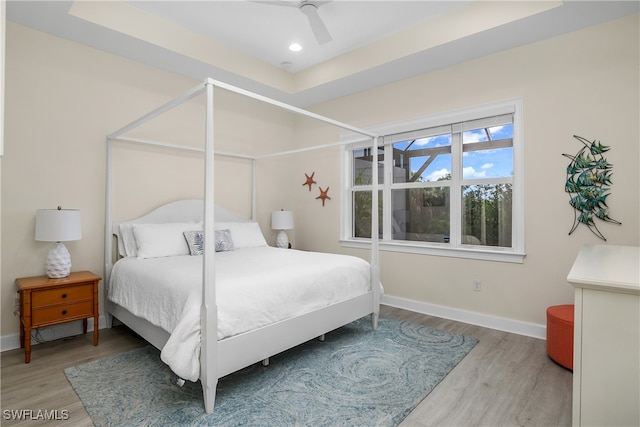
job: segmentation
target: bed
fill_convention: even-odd
[[[234,216],[218,206],[216,230],[216,289],[218,306],[217,333],[220,354],[230,354],[217,366],[221,376],[261,360],[288,348],[292,342],[315,337],[371,313],[374,305],[374,294],[370,288],[370,265],[358,257],[277,248],[268,246],[257,222]],[[106,293],[110,314],[137,331],[160,350],[162,359],[182,379],[197,381],[200,375],[199,355],[201,334],[200,321],[203,255],[195,239],[188,238],[202,229],[203,202],[199,200],[184,200],[165,205],[142,217],[113,225],[117,253]],[[279,324],[295,318],[296,323],[304,321],[306,315],[327,309],[336,304],[336,310],[330,309],[332,322],[314,323],[313,327],[306,326],[302,331],[276,332],[285,336],[298,335],[295,340],[272,340],[269,328],[279,329],[284,326]],[[225,347],[235,340],[258,340],[269,339],[253,352],[226,352]],[[340,302],[349,310],[343,314],[339,312]]]
[[[105,226],[105,307],[108,325],[115,317],[160,350],[161,357],[181,379],[202,381],[205,412],[213,412],[218,378],[258,362],[366,316],[371,315],[373,330],[377,327],[381,291],[378,262],[378,233],[373,233],[370,263],[353,256],[317,253],[268,247],[256,221],[255,173],[252,198],[252,215],[250,219],[239,217],[215,204],[213,162],[215,154],[213,136],[213,86],[229,90],[372,138],[373,144],[377,144],[377,137],[357,128],[207,78],[204,83],[117,131],[107,137],[107,180]],[[144,216],[121,222],[112,222],[111,149],[113,142],[121,140],[146,144],[163,144],[124,137],[129,130],[202,93],[207,95],[205,149],[205,192],[203,200],[180,200],[158,207]],[[372,230],[378,230],[378,210],[372,208]],[[373,184],[372,207],[377,206],[377,184]],[[377,183],[377,168],[373,168],[373,182]],[[177,288],[186,290],[178,295],[170,293]],[[168,307],[168,301],[176,302],[175,306]],[[232,250],[224,248],[231,242]]]

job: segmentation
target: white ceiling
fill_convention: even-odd
[[[200,34],[227,44],[278,67],[284,62],[291,62],[290,72],[295,72],[358,48],[462,6],[469,2],[448,1],[330,1],[319,5],[318,13],[333,38],[331,42],[321,45],[315,40],[307,18],[298,7],[299,1],[280,1],[276,2],[297,7],[278,6],[271,2],[249,1],[198,1],[194,2],[172,1],[133,1],[128,3],[193,30]],[[288,47],[291,42],[299,42],[305,49],[299,53],[289,52]]]
[[[318,12],[333,40],[320,46],[315,39],[306,16],[296,7],[287,7],[259,1],[42,1],[11,1],[7,2],[7,20],[199,80],[210,77],[301,107],[307,106],[521,45],[545,39],[634,13],[639,11],[640,1],[481,1],[355,1],[335,0],[321,3]],[[289,52],[287,46],[294,41],[303,45],[303,51],[296,53]],[[278,1],[297,5],[297,1]]]

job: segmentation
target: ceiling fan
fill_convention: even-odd
[[[307,16],[311,29],[315,37],[319,44],[324,44],[332,41],[332,37],[318,13],[318,8],[322,5],[331,1],[332,0],[319,0],[315,1],[305,0],[293,2],[285,1],[255,1],[258,3],[262,3],[270,5],[290,7],[298,8],[303,14]]]

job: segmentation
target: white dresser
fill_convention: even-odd
[[[581,248],[567,279],[575,288],[573,403],[573,426],[640,426],[640,248],[630,246],[588,245]]]

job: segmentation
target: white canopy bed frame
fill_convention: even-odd
[[[118,228],[112,218],[112,146],[115,141],[154,145],[172,149],[204,152],[204,201],[187,201],[168,205],[134,221],[142,223],[184,221],[190,218],[204,218],[203,227],[205,235],[214,235],[214,222],[229,220],[229,213],[214,205],[214,155],[220,155],[248,159],[253,162],[252,219],[256,220],[256,162],[261,159],[341,145],[345,142],[309,147],[256,157],[239,154],[216,152],[214,144],[214,87],[229,91],[368,137],[372,139],[372,165],[378,164],[378,135],[290,105],[208,78],[192,89],[107,136],[107,164],[105,228],[105,296],[114,262],[113,236]],[[214,266],[215,256],[214,239],[204,239],[202,302],[200,324],[201,330],[200,353],[200,378],[203,389],[205,412],[213,412],[218,379],[224,376],[326,333],[367,315],[371,315],[373,328],[377,328],[380,294],[380,278],[378,256],[378,167],[372,167],[372,222],[370,262],[370,291],[364,295],[264,327],[221,340],[217,336],[216,278]],[[205,149],[134,138],[125,136],[129,131],[204,93],[206,97]],[[109,327],[113,316],[123,322],[157,348],[162,349],[169,336],[166,331],[134,315],[105,298],[105,306]]]

